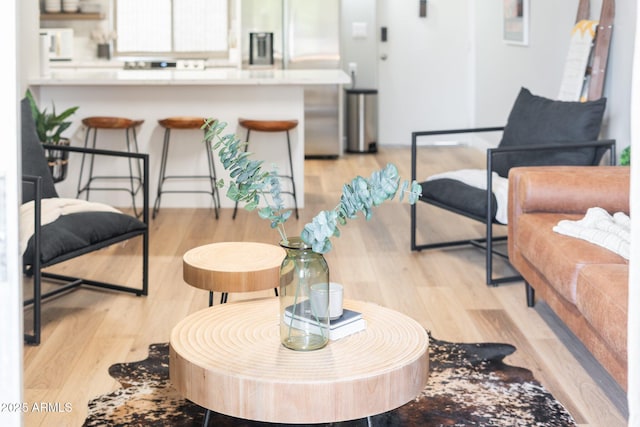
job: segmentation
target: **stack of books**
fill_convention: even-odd
[[[329,329],[329,340],[337,340],[347,336],[366,329],[366,320],[362,317],[362,313],[345,308],[344,307],[342,316],[334,320],[330,320]],[[305,310],[304,305],[300,310],[299,306],[294,312],[293,307],[286,307],[284,319],[286,324],[298,329],[309,329],[313,334],[322,335],[321,327],[317,320],[310,315],[310,310]],[[306,301],[300,304],[305,305]]]

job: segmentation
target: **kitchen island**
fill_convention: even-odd
[[[74,124],[65,133],[73,145],[83,146],[85,130],[80,119],[89,116],[119,116],[145,120],[138,131],[139,150],[150,154],[150,188],[151,204],[155,200],[162,144],[163,130],[158,124],[158,120],[170,116],[200,116],[214,118],[227,123],[227,131],[244,139],[246,131],[237,127],[238,117],[248,117],[258,119],[297,119],[300,125],[291,132],[291,139],[299,207],[304,207],[304,87],[326,85],[339,87],[350,82],[349,76],[341,70],[209,69],[196,71],[174,70],[65,69],[52,69],[49,76],[32,79],[29,86],[42,106],[50,109],[53,101],[57,112],[72,106],[80,107],[72,119]],[[198,173],[207,169],[202,131],[186,130],[172,133],[167,174],[175,175]],[[288,169],[285,138],[283,134],[254,134],[249,150],[270,169],[272,164],[285,173]],[[162,207],[211,207],[211,198],[201,194],[169,194],[162,197]],[[69,177],[57,186],[62,197],[74,197],[78,178],[80,158],[72,156],[69,163]],[[100,201],[121,207],[130,207],[130,197],[124,192],[105,192],[93,192],[91,200]],[[99,133],[99,148],[124,149],[124,136],[113,131]],[[190,182],[167,182],[164,191],[170,185],[206,188],[206,181]],[[108,174],[110,170],[127,166],[115,164],[95,166],[97,174]],[[217,177],[228,180],[228,176],[216,158]],[[232,202],[222,195],[222,207],[233,207]],[[342,124],[335,131],[335,137],[341,141]],[[285,202],[292,207],[292,199],[285,197]]]

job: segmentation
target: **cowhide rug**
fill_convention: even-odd
[[[565,409],[533,376],[529,370],[504,364],[503,358],[515,351],[515,347],[505,344],[488,343],[476,344],[451,343],[430,338],[430,372],[428,385],[416,399],[395,410],[371,417],[371,424],[376,427],[399,426],[528,426],[551,426],[555,427],[576,426],[575,421]],[[88,416],[83,426],[202,426],[205,410],[180,396],[170,384],[168,364],[168,343],[150,345],[148,358],[140,362],[117,364],[110,367],[109,373],[122,384],[122,388],[90,401]],[[272,426],[277,424],[248,421],[214,413],[209,425],[243,427]],[[367,419],[329,424],[344,427],[367,426]]]

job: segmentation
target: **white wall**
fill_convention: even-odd
[[[637,308],[640,304],[640,287],[636,285],[640,282],[640,228],[637,221],[632,224],[632,235],[629,285],[629,306],[636,309],[629,310],[628,329],[628,361],[640,361],[640,312]],[[637,142],[640,137],[640,123],[637,119],[631,122],[632,148],[636,152],[631,162],[631,217],[635,218],[640,211],[640,157],[637,152],[639,146]],[[629,427],[640,427],[640,363],[629,363],[628,390]],[[640,112],[640,28],[636,28],[634,56],[633,54],[634,70],[632,80],[631,103],[631,117],[637,117]],[[640,22],[640,7],[636,12],[636,22]]]
[[[15,159],[19,158],[18,153],[18,144],[5,143],[3,147],[4,154],[0,163],[0,343],[0,403],[5,404],[23,402],[22,381],[23,377],[22,364],[23,355],[22,301],[21,273],[19,265],[18,234],[16,224],[18,220],[18,168]],[[3,78],[0,82],[0,90],[5,94],[14,94],[2,97],[0,102],[4,120],[4,136],[6,141],[18,141],[17,99],[18,95],[17,75],[18,63],[9,61],[13,66],[4,70]],[[3,29],[3,37],[0,43],[0,51],[5,58],[17,58],[17,18],[16,8],[18,0],[3,3],[3,13],[0,19]],[[0,416],[0,426],[15,426],[22,425],[22,411],[8,410],[3,406]]]
[[[576,17],[578,0],[530,0],[529,46],[508,45],[502,41],[502,0],[485,0],[479,5],[473,0],[429,0],[427,18],[418,18],[418,2],[399,2],[391,0],[378,0],[378,26],[389,26],[389,43],[379,45],[379,54],[388,54],[388,61],[379,62],[379,141],[380,145],[409,144],[411,131],[472,126],[499,126],[504,124],[520,87],[525,86],[536,94],[552,98],[558,94],[572,27]],[[608,101],[602,136],[617,139],[618,153],[629,144],[630,117],[629,112],[631,75],[634,42],[636,3],[628,0],[617,0],[617,4],[605,91]],[[600,15],[601,1],[591,1],[592,19]]]
[[[26,90],[28,80],[39,76],[40,69],[39,62],[39,14],[40,12],[38,0],[18,1],[19,6],[18,47],[20,55],[18,66],[19,74],[19,94],[22,98]]]
[[[631,93],[631,84],[633,73],[633,63],[635,44],[637,2],[631,0],[617,0],[616,5],[616,10],[610,55],[608,73],[604,91],[608,99],[608,103],[603,132],[605,137],[616,139],[618,154],[631,143],[630,130],[632,121],[630,113]],[[592,15],[599,16],[600,10],[592,8]]]
[[[531,1],[530,10],[531,15],[528,46],[506,44],[502,39],[502,0],[485,0],[482,7],[476,7],[475,14],[476,29],[473,35],[476,46],[476,58],[474,82],[475,96],[475,125],[501,126],[506,123],[506,119],[520,88],[524,85],[537,95],[553,98],[558,94],[572,27],[574,23],[577,9],[577,1],[537,0]]]

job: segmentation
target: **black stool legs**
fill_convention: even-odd
[[[167,175],[167,165],[170,142],[171,128],[166,127],[164,135],[160,170],[158,184],[157,194],[153,209],[152,218],[155,218],[160,208],[162,193],[201,193],[210,194],[214,204],[215,217],[217,220],[219,216],[220,198],[217,186],[217,178],[212,150],[209,141],[205,141],[207,154],[208,170],[208,175]],[[163,190],[163,184],[170,179],[207,179],[210,184],[210,190]]]
[[[95,155],[83,153],[82,155],[79,178],[76,197],[80,197],[81,193],[85,193],[85,199],[89,200],[90,190],[101,191],[126,191],[132,196],[132,205],[135,217],[140,217],[143,213],[138,211],[136,204],[136,196],[143,184],[142,171],[140,160],[136,159],[129,159],[128,162],[129,175],[94,175]],[[126,142],[127,151],[139,153],[135,127],[128,127],[124,129]],[[129,188],[119,187],[98,187],[94,186],[95,181],[100,180],[115,180],[117,179],[128,179],[129,183]],[[84,143],[84,147],[87,149],[91,132],[93,131],[92,145],[91,148],[96,149],[96,145],[98,128],[94,127],[87,127]],[[85,184],[82,183],[84,174],[85,163],[87,155],[89,157],[88,164],[88,176]]]

